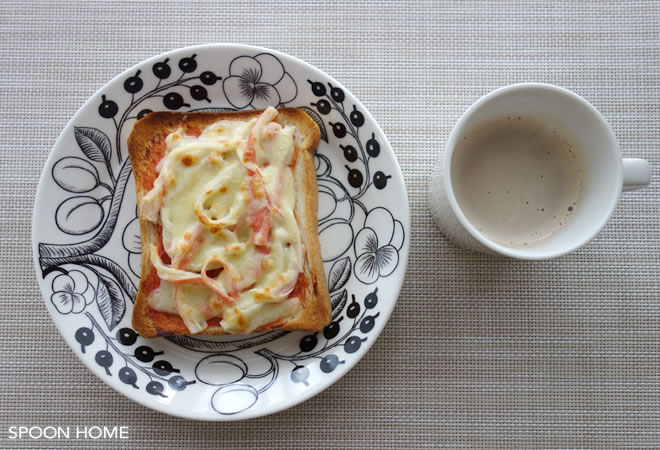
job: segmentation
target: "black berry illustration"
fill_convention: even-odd
[[[348,307],[347,310],[347,316],[350,318],[354,318],[358,316],[360,312],[360,305],[356,302],[355,297],[355,295],[352,295],[352,301]]]
[[[319,97],[323,96],[326,92],[326,88],[325,87],[322,83],[318,82],[312,82],[311,80],[307,80],[311,85],[311,87],[313,94]]]
[[[160,355],[165,352],[159,351],[161,352],[156,352],[148,346],[141,346],[137,347],[134,354],[136,358],[142,362],[151,362],[156,355]]]
[[[300,347],[301,351],[306,352],[313,350],[316,346],[318,342],[316,335],[308,335],[304,337],[303,337],[300,342]]]
[[[159,360],[154,363],[152,367],[157,374],[163,376],[169,375],[170,373],[175,372],[177,373],[180,372],[178,369],[174,369],[170,362],[163,360]]]
[[[325,373],[330,373],[334,371],[338,364],[342,364],[345,362],[340,360],[336,355],[327,355],[322,358],[320,365],[320,369]]]
[[[146,385],[146,390],[149,394],[162,396],[163,397],[167,397],[166,395],[162,394],[164,388],[162,384],[163,383],[161,383],[157,381],[151,381]]]
[[[85,353],[85,347],[90,345],[94,340],[94,336],[93,332],[90,328],[82,327],[77,330],[75,334],[75,338],[81,345],[81,349],[82,353]]]
[[[347,133],[345,125],[341,123],[333,123],[329,123],[332,127],[334,135],[338,138],[342,138],[346,136]]]
[[[190,94],[193,99],[198,100],[205,100],[210,103],[211,101],[208,97],[207,89],[200,85],[195,85],[190,88]]]
[[[353,353],[357,351],[360,347],[362,342],[366,341],[366,338],[360,338],[357,336],[351,336],[344,344],[344,349],[346,353]]]
[[[106,96],[102,94],[102,102],[99,107],[98,111],[101,116],[105,118],[112,118],[117,114],[118,110],[118,104],[111,100],[106,100]]]
[[[216,83],[218,81],[219,77],[217,77],[214,73],[209,71],[204,71],[200,76],[200,80],[203,84],[208,85],[212,85]]]
[[[129,93],[137,93],[142,89],[143,85],[143,81],[139,76],[142,70],[138,70],[134,76],[128,78],[124,83],[124,89]]]
[[[360,127],[364,124],[365,120],[363,114],[355,108],[357,106],[353,106],[353,110],[350,114],[350,120],[352,124],[356,127]]]
[[[370,332],[373,328],[375,324],[375,320],[379,315],[381,313],[376,313],[374,316],[368,315],[363,318],[360,324],[360,330],[362,333],[366,333]]]
[[[392,177],[390,175],[386,176],[383,172],[379,171],[377,171],[374,175],[373,180],[374,186],[378,189],[383,189],[385,188],[387,184],[387,180]]]
[[[355,188],[359,188],[362,185],[363,181],[363,176],[361,172],[357,169],[352,169],[347,166],[345,166],[348,171],[349,171],[348,176],[348,182],[351,186]]]
[[[290,375],[291,380],[295,383],[302,383],[306,386],[310,385],[307,381],[309,374],[309,369],[304,366],[297,365],[293,370]]]
[[[179,67],[183,72],[188,73],[193,72],[196,70],[197,66],[197,62],[195,61],[196,55],[197,54],[193,54],[191,57],[187,57],[180,60],[179,63]]]
[[[119,372],[119,378],[124,384],[132,385],[136,390],[140,388],[135,384],[137,380],[137,376],[133,369],[127,367],[123,367]]]
[[[326,326],[323,332],[325,338],[329,340],[337,336],[340,330],[340,326],[339,323],[344,318],[342,317],[341,317],[336,321],[331,322],[328,326]]]
[[[365,308],[370,309],[371,309],[375,308],[378,302],[378,295],[377,297],[378,288],[377,288],[372,292],[370,293],[365,297],[364,302]]]
[[[116,337],[119,342],[124,345],[132,345],[136,342],[138,335],[133,329],[129,328],[121,328],[117,333]]]
[[[367,141],[366,148],[367,153],[372,157],[376,157],[379,155],[380,151],[380,146],[378,142],[375,138],[375,134],[373,132],[372,134],[372,138],[371,138]]]
[[[352,146],[350,145],[344,146],[340,145],[340,147],[343,151],[344,156],[346,160],[350,162],[354,162],[357,160],[358,156],[357,150]]]
[[[176,391],[181,391],[185,389],[187,385],[193,384],[195,383],[194,379],[193,381],[186,381],[184,377],[179,375],[177,375],[172,377],[168,380],[168,384],[170,388]]]
[[[148,114],[152,112],[152,110],[148,109],[144,109],[140,111],[137,116],[138,120],[141,119]]]
[[[171,73],[171,69],[168,64],[169,58],[161,62],[156,63],[152,68],[154,74],[157,78],[161,79],[165,79],[169,77]]]
[[[99,366],[103,367],[108,375],[112,375],[108,368],[112,365],[113,361],[112,354],[106,350],[102,350],[96,353],[95,360]]]
[[[172,110],[176,110],[184,106],[189,107],[190,105],[185,103],[183,98],[180,94],[175,92],[171,92],[163,97],[163,103],[165,107]]]
[[[329,113],[331,110],[331,106],[329,102],[323,99],[322,99],[315,103],[311,103],[312,106],[316,106],[319,112],[320,113],[325,115]]]
[[[331,87],[330,94],[332,98],[335,102],[340,103],[345,99],[345,95],[342,89],[334,87]]]

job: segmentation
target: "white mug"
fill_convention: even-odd
[[[650,184],[650,167],[647,161],[642,159],[622,159],[617,141],[611,128],[595,107],[578,95],[560,87],[538,83],[523,83],[500,88],[482,97],[463,114],[453,129],[429,181],[429,206],[432,217],[439,228],[450,240],[471,250],[529,260],[549,259],[569,253],[585,245],[599,233],[611,216],[618,202],[621,192],[637,189]],[[513,248],[502,245],[487,238],[468,221],[457,201],[452,185],[451,160],[459,139],[479,124],[508,115],[523,115],[551,125],[559,131],[571,136],[576,144],[585,168],[580,205],[573,214],[572,218],[549,239],[538,245],[527,248]]]

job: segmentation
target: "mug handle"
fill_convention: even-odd
[[[650,164],[646,160],[637,158],[623,158],[623,184],[622,191],[630,191],[639,189],[647,186],[650,184],[651,176]]]

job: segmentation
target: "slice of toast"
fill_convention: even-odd
[[[161,179],[157,180],[164,164],[159,164],[172,150],[170,142],[180,135],[193,140],[210,127],[226,128],[218,125],[220,121],[258,122],[263,111],[175,113],[171,112],[153,112],[136,122],[128,140],[128,150],[134,173],[142,242],[142,256],[141,279],[134,305],[132,319],[133,327],[143,338],[167,335],[210,334],[241,334],[274,330],[296,330],[319,331],[331,321],[331,305],[321,257],[317,226],[318,191],[313,156],[320,139],[320,131],[312,119],[300,109],[279,108],[273,121],[285,128],[293,127],[293,155],[288,165],[293,181],[295,198],[293,212],[301,242],[297,255],[302,257],[297,278],[292,278],[296,284],[289,293],[283,290],[288,305],[298,305],[284,314],[277,315],[277,300],[260,303],[257,299],[251,304],[252,290],[239,292],[235,289],[225,296],[227,286],[244,275],[223,264],[221,271],[237,274],[233,278],[202,270],[188,270],[189,275],[207,278],[229,280],[219,293],[210,289],[208,303],[198,307],[205,310],[206,329],[191,328],[178,313],[188,304],[181,288],[173,294],[171,288],[180,284],[167,281],[161,284],[161,276],[154,263],[157,248],[159,262],[170,267],[174,264],[164,248],[161,215],[163,210],[156,209],[157,220],[152,213],[144,213],[145,197]],[[274,206],[269,210],[270,224],[266,234],[272,242],[279,235],[276,214],[283,218],[282,213]],[[256,313],[244,325],[240,311],[235,318],[236,310],[244,311],[236,305],[237,296]],[[245,248],[259,248],[261,253],[270,251],[268,245],[257,247],[253,233],[248,242],[243,243]],[[265,169],[252,167],[246,173],[254,178]],[[217,227],[208,232],[209,223],[200,225],[202,233],[217,233]],[[223,319],[231,316],[238,325],[223,325]],[[247,138],[239,141],[245,146],[252,138],[252,130]],[[244,146],[244,154],[236,157],[243,161],[248,157]],[[237,230],[239,225],[234,224],[233,228],[227,225],[225,230]],[[190,205],[180,204],[176,208],[194,208]],[[176,295],[177,301],[162,297]],[[206,246],[199,253],[213,251]],[[231,183],[242,182],[232,177]],[[194,170],[210,170],[208,164],[204,168]],[[232,122],[222,122],[230,128]],[[266,152],[264,143],[260,151]],[[260,149],[255,138],[255,148]],[[270,196],[267,203],[272,206]],[[214,286],[223,284],[219,280]],[[254,191],[251,198],[258,196]],[[170,305],[162,308],[161,303]],[[265,258],[272,256],[266,252]],[[249,266],[258,266],[257,262]],[[286,274],[296,273],[290,270]]]

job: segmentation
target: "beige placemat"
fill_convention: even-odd
[[[0,8],[0,265],[2,269],[0,321],[0,447],[116,448],[123,446],[166,448],[349,447],[360,448],[475,447],[660,447],[660,189],[656,181],[660,164],[660,5],[657,1],[347,2],[137,2],[1,1]],[[117,394],[84,368],[59,336],[44,307],[33,270],[30,241],[32,205],[41,170],[60,129],[89,96],[120,71],[163,51],[212,41],[262,45],[302,58],[339,80],[364,103],[388,135],[406,178],[412,214],[412,244],[407,279],[395,311],[378,342],[354,370],[324,393],[293,409],[265,418],[239,423],[201,423],[176,419],[148,410]],[[611,222],[595,241],[577,253],[550,262],[522,263],[470,254],[449,244],[433,227],[426,207],[426,183],[431,167],[455,120],[474,100],[494,88],[522,80],[556,83],[584,96],[603,112],[618,136],[624,156],[644,157],[654,166],[652,187],[625,195]],[[129,440],[9,440],[11,426],[122,426],[129,426]]]

